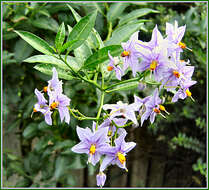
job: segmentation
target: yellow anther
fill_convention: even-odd
[[[174,70],[173,73],[173,75],[177,78],[181,77],[180,76],[180,73],[179,72]]]
[[[51,109],[54,109],[58,107],[58,102],[53,102],[50,106]]]
[[[119,160],[122,165],[125,163],[126,159],[124,155],[120,152],[119,153],[118,151],[117,156]]]
[[[185,62],[185,60],[180,60],[181,63]]]
[[[47,92],[48,87],[46,85],[43,89],[44,92]]]
[[[162,111],[165,111],[165,107],[163,105],[159,105],[159,109]]]
[[[112,130],[109,130],[108,132],[108,136],[112,136]]]
[[[96,150],[96,147],[93,143],[90,148],[90,152],[89,152],[92,156],[94,154]]]
[[[107,66],[107,70],[110,71],[114,70],[113,69],[113,66]]]
[[[192,93],[188,90],[190,89],[186,89],[185,93],[186,93],[187,96],[191,97]]]
[[[123,51],[121,54],[122,57],[125,57],[130,55],[130,52],[128,51]]]
[[[37,112],[38,111],[34,108],[33,107],[33,112]]]
[[[158,114],[160,113],[160,110],[156,108],[154,108],[153,111]]]
[[[180,48],[184,49],[186,48],[186,44],[184,43],[180,42],[178,43],[179,47],[182,47]]]
[[[155,60],[151,62],[150,66],[150,70],[153,71],[156,69],[157,65],[158,65],[156,60]]]

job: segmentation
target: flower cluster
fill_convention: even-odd
[[[64,119],[65,121],[65,122],[69,124],[70,120],[70,117],[68,107],[70,103],[70,99],[65,95],[61,93],[63,93],[62,85],[62,81],[59,81],[58,76],[58,74],[55,68],[52,69],[53,73],[52,79],[48,81],[48,86],[47,86],[43,88],[42,92],[37,89],[35,89],[35,93],[37,97],[38,101],[34,106],[33,111],[34,112],[40,112],[44,115],[45,119],[45,121],[48,125],[52,125],[52,118],[51,116],[54,110],[56,109],[60,112],[59,113],[61,119],[61,123]],[[44,93],[46,93],[48,96],[48,100],[45,99]]]
[[[134,77],[137,72],[141,72],[149,70],[154,79],[161,84],[168,91],[174,92],[175,94],[173,97],[172,102],[176,102],[179,98],[184,100],[187,96],[191,97],[192,93],[190,92],[189,88],[197,82],[192,80],[192,76],[194,71],[194,66],[188,66],[190,61],[181,60],[181,54],[183,51],[183,49],[187,49],[191,50],[181,41],[183,37],[185,32],[186,26],[177,27],[179,26],[176,20],[174,25],[166,22],[166,38],[163,38],[162,34],[159,32],[157,24],[153,31],[151,40],[148,42],[144,42],[138,39],[139,32],[133,34],[128,42],[121,44],[124,50],[121,55],[123,64],[123,70],[120,66],[115,60],[120,59],[116,57],[112,58],[109,54],[110,58],[110,64],[107,66],[112,68],[116,72],[116,76],[120,81],[125,71],[130,65]]]

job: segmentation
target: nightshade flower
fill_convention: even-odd
[[[132,70],[133,75],[135,78],[136,73],[138,70],[138,59],[140,55],[138,51],[137,51],[135,46],[138,40],[138,32],[136,32],[131,36],[130,40],[125,43],[121,43],[121,47],[122,46],[124,51],[121,54],[122,57],[124,62],[123,67],[124,72],[129,66],[130,66]]]
[[[114,59],[108,51],[108,55],[110,59],[110,62],[107,68],[108,71],[110,71],[114,70],[116,74],[117,79],[120,80],[121,80],[121,76],[125,75],[124,74],[124,72],[121,68],[119,64],[120,64],[120,61],[118,57],[114,57]]]
[[[69,124],[70,120],[70,116],[69,111],[67,105],[68,107],[70,103],[70,99],[67,96],[60,93],[60,91],[57,91],[53,93],[49,98],[49,105],[51,110],[58,109],[61,121],[62,122],[65,118],[65,122]]]
[[[103,109],[106,110],[111,109],[111,111],[109,115],[110,115],[110,119],[111,119],[117,116],[122,116],[122,117],[130,120],[133,121],[134,124],[137,124],[137,120],[135,114],[134,110],[135,111],[136,111],[135,104],[131,104],[129,105],[126,103],[124,103],[120,101],[118,102],[116,103],[118,104],[107,104],[103,105]]]
[[[146,111],[146,107],[145,104],[150,100],[151,96],[148,96],[143,99],[139,98],[138,96],[134,95],[134,103],[136,107],[136,108],[140,115],[141,115]]]
[[[93,164],[94,166],[99,161],[102,154],[104,154],[102,150],[106,150],[110,145],[108,144],[109,140],[107,136],[108,130],[108,128],[102,128],[94,132],[93,132],[88,128],[86,128],[84,129],[77,126],[77,128],[76,128],[78,136],[81,141],[81,142],[76,145],[70,149],[74,152],[79,153],[84,153],[88,155],[88,162]]]
[[[172,102],[177,102],[179,98],[182,99],[186,99],[184,98],[189,97],[194,101],[191,95],[192,95],[192,94],[189,89],[192,85],[196,84],[196,81],[195,81],[189,80],[191,81],[187,81],[183,83],[183,86],[182,84],[180,89],[179,87],[179,89],[175,94],[172,99]]]
[[[165,71],[163,75],[163,85],[168,86],[168,90],[170,90],[174,89],[179,85],[185,82],[186,81],[191,80],[191,78],[193,74],[194,70],[194,66],[186,66],[186,62],[183,62],[175,56],[174,57],[176,58],[171,59],[169,62],[168,67]]]
[[[106,168],[108,165],[112,164],[112,165],[116,164],[117,165],[121,168],[126,170],[127,171],[128,171],[126,167],[126,157],[125,157],[127,153],[133,149],[136,145],[136,143],[132,142],[130,142],[126,143],[124,139],[127,133],[125,132],[119,136],[114,142],[115,142],[115,145],[116,146],[107,148],[104,152],[105,152],[106,156],[103,160],[103,161],[100,167],[100,172],[103,172]]]
[[[150,118],[150,122],[153,123],[157,114],[159,114],[164,117],[166,116],[162,115],[161,111],[166,111],[164,112],[168,113],[165,109],[165,107],[161,105],[162,101],[159,97],[159,93],[157,87],[154,91],[153,96],[149,99],[150,100],[146,102],[145,107],[146,105],[146,110],[144,114],[141,117],[141,127],[143,124],[144,120],[148,119],[149,116]]]
[[[97,174],[96,178],[97,182],[97,186],[103,187],[105,183],[106,179],[106,175],[102,172],[99,172],[99,174]]]
[[[52,121],[51,116],[52,112],[50,110],[49,106],[47,105],[47,101],[44,97],[43,92],[42,94],[39,90],[35,89],[35,93],[37,97],[38,101],[39,102],[35,104],[33,110],[33,112],[41,112],[43,115],[44,113],[45,121],[48,125],[52,125]]]
[[[52,79],[48,81],[48,86],[43,88],[44,92],[47,92],[50,97],[53,93],[59,93],[57,92],[61,93],[63,92],[62,85],[62,81],[59,81],[58,76],[58,74],[55,67],[54,66],[52,70],[53,72]]]
[[[167,48],[163,46],[158,46],[151,50],[149,48],[145,48],[138,46],[137,47],[139,52],[140,52],[142,60],[138,66],[138,70],[142,72],[142,71],[149,70],[154,73],[155,80],[160,81],[163,77],[163,73],[167,65],[168,61],[167,52]]]

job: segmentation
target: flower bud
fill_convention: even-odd
[[[97,186],[101,186],[100,187],[104,186],[106,180],[106,176],[103,172],[99,172],[99,174],[97,174],[96,178],[97,182]]]

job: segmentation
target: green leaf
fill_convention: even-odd
[[[65,26],[63,22],[60,26],[55,39],[55,45],[58,50],[59,52],[61,48],[65,39]]]
[[[110,8],[107,14],[107,18],[108,22],[112,22],[119,17],[126,7],[129,6],[129,3],[112,3],[110,6]]]
[[[92,52],[91,50],[85,41],[81,46],[77,48],[74,52],[75,57],[77,57],[77,58],[82,60],[83,63],[91,54],[92,56]]]
[[[129,82],[129,83],[118,85],[117,88],[115,88],[111,90],[105,91],[108,93],[118,91],[127,90],[131,90],[137,88],[139,83],[137,82]]]
[[[23,31],[15,31],[20,37],[28,43],[35,49],[47,55],[50,55],[54,53],[54,49],[45,41],[37,36],[29,32]]]
[[[37,124],[33,123],[31,124],[25,128],[25,130],[23,132],[23,136],[27,139],[31,138],[31,137],[35,136],[38,130],[38,128]]]
[[[31,24],[34,26],[38,28],[44,29],[46,30],[50,30],[54,32],[57,32],[59,27],[59,26],[56,20],[50,17],[42,17],[35,20],[33,20],[32,19]]]
[[[123,50],[121,46],[119,45],[111,45],[113,46],[108,46],[101,49],[96,52],[89,57],[88,58],[84,63],[84,68],[90,68],[88,69],[93,68],[94,68],[99,64],[100,64],[109,59],[108,52],[108,51],[110,52],[112,56],[118,56],[122,51]]]
[[[22,39],[18,40],[15,44],[14,51],[15,53],[14,58],[18,61],[16,62],[20,62],[27,58],[29,56],[30,56],[34,49],[27,43],[23,40]]]
[[[81,45],[88,37],[91,31],[94,26],[96,18],[97,12],[95,12],[82,18],[73,28],[73,29],[69,35],[68,41],[78,40],[76,44],[75,42],[71,48],[71,49],[75,49]]]
[[[25,60],[24,61],[24,62],[33,63],[42,63],[51,64],[60,67],[60,68],[69,70],[68,66],[59,59],[53,56],[45,55],[36,55],[31,57],[30,57]],[[67,63],[76,71],[78,71],[79,70],[81,66],[80,63],[78,63],[76,58],[71,56],[67,56]],[[62,57],[63,58],[64,58],[63,54]]]
[[[120,43],[128,40],[133,33],[140,29],[143,25],[143,23],[138,22],[140,23],[129,24],[122,26],[118,28],[113,32],[112,37],[104,44],[107,45],[115,45],[120,44]]]
[[[141,17],[150,13],[159,13],[159,11],[147,8],[143,8],[141,9],[135,10],[131,12],[120,18],[119,25],[122,25],[127,23],[130,22],[130,21],[135,19]]]
[[[67,49],[69,50],[67,51],[72,51],[70,50],[75,49],[78,44],[82,44],[85,40],[71,40],[73,41],[69,41],[64,44],[61,48],[60,52],[62,53],[63,52]]]
[[[59,78],[67,80],[70,80],[74,79],[74,78],[69,70],[66,70],[61,68],[56,65],[48,64],[39,64],[34,67],[34,68],[39,71],[45,74],[52,76],[53,72],[52,74],[52,68],[55,67],[58,73]]]
[[[103,42],[98,32],[93,28],[91,34],[93,34],[89,36],[87,40],[86,40],[88,44],[91,44],[94,39],[92,38],[96,38],[96,39],[99,45],[99,49],[103,48],[104,46]],[[81,18],[81,16],[69,5],[67,5],[71,11],[76,21],[79,22]]]

